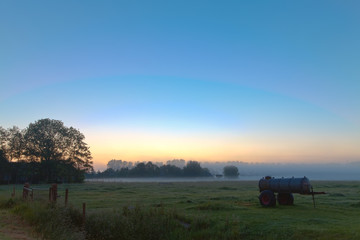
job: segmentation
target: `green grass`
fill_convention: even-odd
[[[326,181],[312,182],[315,191],[324,191],[329,194],[316,196],[316,206],[314,210],[311,196],[295,194],[294,206],[277,206],[273,208],[264,208],[260,206],[258,199],[259,192],[255,181],[246,181],[242,182],[214,182],[170,183],[91,183],[67,185],[59,185],[59,193],[58,205],[63,206],[65,188],[69,188],[69,203],[74,209],[78,209],[78,213],[71,213],[69,217],[81,212],[82,203],[85,202],[87,207],[87,232],[94,228],[99,232],[103,231],[106,237],[117,231],[122,231],[127,237],[122,236],[123,239],[146,239],[155,234],[154,239],[210,239],[360,239],[359,217],[360,213],[360,182],[334,182]],[[0,198],[8,198],[13,186],[0,186]],[[87,235],[87,239],[103,239],[93,233]],[[17,197],[18,195],[22,186],[17,186]],[[146,234],[136,236],[136,231]],[[44,185],[35,187],[48,188]],[[167,227],[167,232],[160,228]],[[121,226],[129,226],[121,230]],[[42,198],[39,192],[38,199]]]
[[[7,227],[5,223],[1,220],[7,216],[5,215],[11,214],[8,212],[0,209],[0,239],[5,240],[11,240],[11,238],[5,235],[2,231],[2,229]]]

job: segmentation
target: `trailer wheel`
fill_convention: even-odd
[[[263,190],[259,196],[259,200],[261,205],[267,207],[271,207],[276,205],[276,200],[275,196],[273,192],[269,190]]]
[[[277,196],[278,203],[281,205],[293,205],[294,201],[294,198],[292,193],[279,193]]]

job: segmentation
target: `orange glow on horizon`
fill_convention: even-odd
[[[358,157],[356,150],[344,140],[340,146],[335,139],[329,139],[320,143],[317,139],[309,139],[300,137],[281,139],[270,136],[266,138],[262,136],[244,136],[240,137],[234,134],[213,134],[200,133],[189,136],[185,134],[175,134],[147,132],[141,133],[137,132],[131,133],[128,131],[104,131],[102,132],[87,133],[87,141],[93,156],[94,165],[96,169],[101,168],[106,168],[107,162],[113,159],[128,161],[132,162],[141,161],[163,162],[174,159],[180,159],[212,162],[237,161],[252,163],[317,163],[334,162],[346,158],[354,158]]]

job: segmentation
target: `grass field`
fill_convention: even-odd
[[[267,208],[261,207],[257,198],[259,194],[256,181],[242,181],[238,182],[203,182],[132,183],[91,183],[67,185],[59,185],[59,195],[58,204],[63,206],[65,188],[69,188],[69,204],[80,211],[83,201],[87,207],[87,217],[91,223],[91,218],[97,218],[100,214],[103,219],[112,219],[115,212],[120,212],[123,216],[127,210],[131,212],[137,209],[152,209],[150,213],[141,215],[141,223],[152,225],[157,221],[156,215],[163,214],[170,214],[176,225],[175,229],[180,229],[175,235],[169,235],[163,238],[214,239],[360,239],[360,182],[331,182],[326,181],[312,182],[315,191],[324,191],[328,194],[316,196],[316,208],[314,209],[311,196],[294,194],[295,199],[294,206],[282,206],[278,205],[274,208]],[[13,186],[0,186],[0,199],[9,198]],[[35,200],[41,196],[46,199],[46,190],[34,196]],[[16,186],[18,196],[22,186]],[[46,189],[50,186],[42,185],[37,187]],[[105,224],[102,228],[107,228]],[[96,225],[96,221],[92,224]]]

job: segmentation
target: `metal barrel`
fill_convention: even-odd
[[[301,178],[277,178],[265,177],[259,180],[259,186],[260,192],[261,192],[265,190],[270,190],[274,192],[281,193],[292,193],[309,194],[311,191],[311,187],[309,179],[305,177]]]

